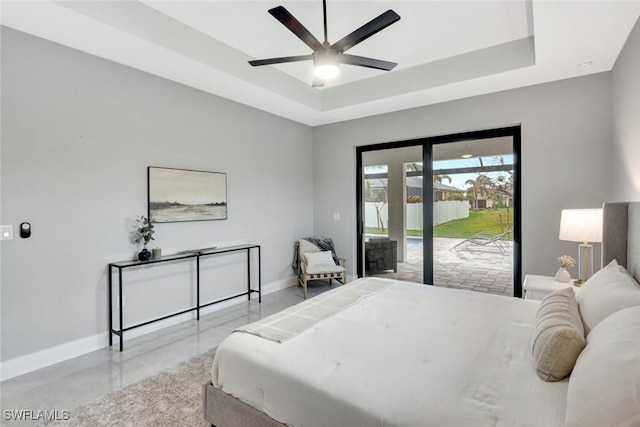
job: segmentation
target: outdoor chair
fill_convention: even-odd
[[[337,257],[336,258],[340,265],[336,264],[332,251],[323,251],[317,246],[305,239],[300,239],[296,244],[296,254],[298,278],[298,285],[303,287],[304,291],[304,298],[307,299],[307,283],[312,280],[329,280],[330,287],[332,284],[332,280],[336,279],[345,284],[347,283],[346,274],[346,259]]]
[[[480,232],[462,241],[451,248],[453,250],[464,244],[471,244],[481,246],[493,245],[498,248],[503,255],[505,254],[509,246],[509,242],[503,239],[514,231],[512,226],[506,232],[499,233],[488,231]]]
[[[370,238],[365,244],[365,271],[369,274],[375,274],[390,270],[397,272],[397,241],[385,237],[383,238]]]

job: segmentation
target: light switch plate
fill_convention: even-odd
[[[338,213],[333,213],[333,220],[337,220],[336,221],[340,220],[340,214]]]
[[[0,228],[0,240],[12,240],[13,238],[13,226],[11,225],[1,225]]]

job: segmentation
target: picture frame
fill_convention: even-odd
[[[227,178],[225,173],[149,166],[147,170],[148,194],[148,217],[152,223],[161,223],[195,221],[224,220],[228,218],[227,212]]]

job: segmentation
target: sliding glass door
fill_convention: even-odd
[[[510,296],[514,296],[513,281],[513,234],[514,220],[513,197],[514,169],[513,138],[509,136],[434,144],[432,148],[433,224],[433,282],[434,286],[457,288]]]
[[[520,126],[359,147],[357,147],[358,277],[374,276],[511,296],[521,296],[520,245],[520,171],[519,167],[520,145]]]
[[[363,196],[360,205],[364,219],[364,231],[361,242],[364,261],[363,276],[391,277],[401,280],[423,283],[423,258],[422,233],[423,223],[422,194],[423,190],[422,179],[422,146],[411,146],[364,152],[362,156],[362,186]]]

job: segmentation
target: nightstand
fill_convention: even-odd
[[[557,282],[554,277],[535,275],[529,275],[531,274],[525,276],[524,284],[523,285],[524,299],[535,300],[542,300],[547,295],[557,290],[572,286],[573,286],[574,291],[578,289],[573,284],[573,280],[570,282]]]

